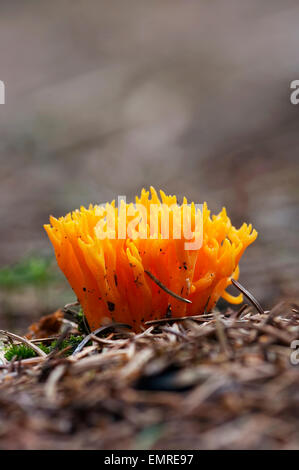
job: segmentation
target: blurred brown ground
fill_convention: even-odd
[[[235,225],[251,221],[259,232],[258,241],[248,251],[241,265],[241,281],[269,308],[280,298],[295,297],[298,292],[299,203],[299,108],[290,104],[290,81],[299,79],[298,30],[299,6],[296,0],[240,2],[236,0],[220,1],[139,0],[119,1],[2,1],[0,20],[0,79],[6,83],[6,104],[0,107],[0,208],[1,226],[0,265],[12,264],[30,252],[51,253],[51,247],[42,228],[50,213],[59,216],[83,204],[110,200],[122,194],[130,198],[144,186],[152,185],[199,202],[206,200],[213,212],[225,205]],[[9,310],[34,317],[61,304],[61,298],[49,290],[50,304],[41,297],[38,309],[27,292],[14,298]],[[2,294],[0,301],[0,317],[6,307]],[[73,300],[71,289],[67,288],[66,300]]]

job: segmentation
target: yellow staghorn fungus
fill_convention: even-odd
[[[153,187],[149,193],[143,189],[140,197],[136,197],[136,205],[126,204],[123,200],[117,209],[114,201],[105,205],[90,205],[88,209],[83,207],[58,219],[50,216],[50,223],[44,227],[54,247],[58,265],[65,275],[74,291],[82,307],[91,331],[110,321],[123,322],[131,325],[135,331],[139,331],[142,324],[149,320],[164,318],[166,316],[177,317],[200,314],[211,310],[221,296],[232,304],[242,303],[242,294],[235,297],[225,291],[233,279],[237,280],[239,275],[239,261],[245,250],[257,238],[257,232],[251,226],[244,223],[239,230],[233,227],[224,207],[218,215],[211,215],[205,202],[199,210],[195,204],[188,205],[186,198],[180,206],[174,196],[167,196],[160,190],[160,199]],[[189,223],[191,231],[184,230]],[[201,229],[201,237],[197,236]],[[196,240],[201,242],[196,245]]]

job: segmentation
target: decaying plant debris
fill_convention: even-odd
[[[299,448],[299,369],[290,360],[292,341],[299,338],[299,309],[295,304],[278,304],[271,312],[260,313],[250,306],[244,306],[237,312],[229,309],[225,313],[215,312],[207,315],[178,320],[167,319],[147,325],[147,329],[139,334],[133,333],[123,325],[111,325],[101,330],[97,335],[91,334],[86,342],[71,355],[66,356],[66,350],[58,347],[49,354],[40,354],[30,359],[6,361],[1,354],[0,387],[0,449],[81,449],[237,449],[279,449]],[[64,318],[62,332],[63,338],[74,333],[75,325]],[[1,340],[16,342],[21,341],[4,332]],[[41,338],[45,345],[49,339]]]

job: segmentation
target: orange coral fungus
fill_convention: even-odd
[[[224,207],[219,214],[211,216],[205,202],[199,210],[195,204],[188,205],[185,198],[182,205],[177,204],[176,196],[167,196],[160,190],[161,201],[153,187],[150,193],[142,189],[140,198],[136,197],[136,205],[126,203],[122,200],[117,209],[114,202],[104,205],[84,207],[58,219],[50,217],[51,225],[44,226],[54,247],[58,264],[70,283],[81,305],[92,330],[110,321],[119,321],[129,323],[136,332],[145,321],[169,316],[175,317],[198,314],[211,310],[220,297],[235,304],[242,302],[242,295],[234,297],[225,291],[231,283],[231,279],[237,279],[239,274],[239,261],[246,248],[256,239],[257,233],[251,225],[243,224],[239,230],[233,227]],[[187,221],[191,230],[186,234]],[[200,240],[196,237],[202,227]],[[192,245],[196,238],[200,242]],[[169,222],[168,227],[165,221],[168,217]]]

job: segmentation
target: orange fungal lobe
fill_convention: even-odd
[[[242,303],[242,294],[235,297],[225,291],[231,283],[231,279],[237,280],[239,275],[239,261],[247,247],[256,240],[257,233],[250,225],[244,224],[238,230],[232,224],[224,208],[219,214],[211,216],[206,203],[199,209],[184,198],[183,204],[178,204],[175,196],[167,196],[161,190],[160,199],[153,187],[150,193],[142,189],[140,197],[136,197],[136,206],[122,202],[121,207],[116,207],[114,202],[105,205],[90,205],[88,209],[83,207],[60,218],[50,217],[50,223],[44,226],[55,251],[57,262],[74,291],[83,310],[92,331],[112,320],[128,324],[137,332],[146,321],[158,318],[172,317],[172,318],[199,314],[212,309],[220,297],[233,304]],[[200,245],[193,245],[199,225],[201,229]]]

